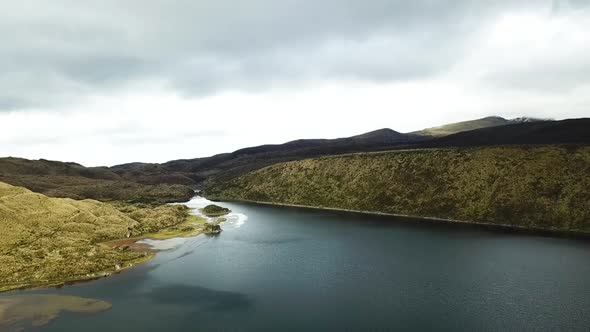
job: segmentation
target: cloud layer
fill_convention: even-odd
[[[509,116],[529,115],[558,118],[586,116],[590,99],[590,2],[586,0],[498,0],[494,1],[378,0],[248,0],[153,0],[53,1],[24,0],[0,2],[0,133],[1,154],[74,160],[96,164],[138,160],[161,161],[178,157],[193,157],[255,144],[305,137],[337,137],[383,127],[407,131],[447,122],[494,114]],[[84,150],[98,145],[116,155],[102,162]],[[180,140],[204,147],[188,152],[170,147]],[[310,128],[310,118],[341,122]],[[140,145],[159,144],[162,148],[155,154]],[[234,136],[246,122],[251,133]],[[208,128],[193,125],[203,119],[209,121]]]
[[[585,1],[535,1],[531,0],[457,1],[328,0],[324,1],[300,0],[253,0],[249,1],[211,0],[186,1],[144,0],[119,1],[115,0],[84,2],[69,0],[43,1],[25,0],[0,3],[0,72],[0,111],[32,108],[49,108],[97,93],[107,94],[143,81],[158,81],[187,96],[204,96],[230,90],[259,92],[274,86],[290,87],[328,80],[355,80],[385,82],[421,79],[446,74],[468,58],[485,38],[489,28],[510,13],[546,13],[547,17],[561,15],[583,15],[581,28],[587,28],[588,18]],[[584,54],[568,53],[561,56],[546,73],[563,79],[574,85],[588,77],[589,62],[579,57]],[[518,68],[514,75],[504,72],[490,73],[490,79],[513,86],[548,85],[535,79],[540,66],[547,65],[543,61]],[[540,43],[552,43],[550,36],[545,36]],[[511,45],[510,51],[519,52],[518,45]],[[537,52],[546,54],[542,46]],[[562,60],[569,60],[562,68]],[[530,78],[532,82],[521,82]]]

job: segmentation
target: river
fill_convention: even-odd
[[[484,330],[497,331],[520,330],[587,330],[590,326],[590,243],[577,240],[500,232],[471,227],[415,222],[395,218],[326,211],[232,203],[217,203],[234,211],[218,236],[202,236],[159,244],[165,249],[148,263],[112,277],[57,289],[28,291],[20,293],[72,295],[106,301],[112,304],[112,309],[93,315],[62,313],[52,322],[33,331],[185,331],[208,330],[365,330],[369,329],[426,330]],[[197,197],[189,205],[196,208],[208,202]]]

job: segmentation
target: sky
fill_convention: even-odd
[[[266,143],[281,143],[298,138],[332,138],[349,136],[381,128],[407,132],[448,123],[494,115],[510,118],[525,116],[559,119],[590,116],[590,0],[320,0],[122,0],[81,1],[75,0],[21,0],[0,2],[0,156],[9,156],[79,162],[87,166],[112,165],[134,161],[161,162],[177,159],[201,157]]]

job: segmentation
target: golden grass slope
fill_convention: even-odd
[[[144,257],[143,253],[116,250],[100,244],[104,241],[139,235],[175,225],[184,222],[188,216],[187,207],[180,205],[168,205],[155,207],[124,204],[109,204],[91,200],[78,201],[64,198],[51,198],[25,189],[0,182],[0,290],[10,289],[20,285],[33,285],[73,279],[119,268],[123,268]]]
[[[208,197],[216,199],[243,200],[367,211],[459,220],[480,223],[488,223],[547,230],[590,232],[590,147],[571,147],[546,146],[542,147],[501,147],[462,149],[419,150],[397,151],[328,157],[278,164],[243,176],[231,182],[215,186],[205,191]]]
[[[430,136],[444,136],[460,132],[477,129],[484,128],[506,125],[513,122],[500,117],[493,117],[488,117],[479,119],[448,124],[436,127],[429,128],[414,132],[414,134]]]

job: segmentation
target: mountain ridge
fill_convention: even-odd
[[[493,127],[525,122],[554,121],[549,119],[543,119],[531,117],[519,117],[511,119],[507,119],[499,116],[489,116],[483,118],[452,123],[420,130],[410,133],[415,135],[440,137],[458,133],[460,132],[478,129]]]
[[[32,161],[20,158],[0,158],[0,180],[54,197],[87,198],[103,200],[130,200],[139,198],[144,202],[170,202],[186,200],[192,195],[194,189],[202,189],[212,184],[227,181],[239,176],[277,163],[333,155],[406,149],[487,146],[525,144],[590,144],[590,119],[586,118],[556,121],[521,118],[510,120],[498,117],[489,117],[466,122],[489,123],[489,127],[473,129],[439,137],[409,133],[402,133],[386,128],[348,137],[332,139],[301,139],[279,144],[270,144],[240,149],[229,153],[223,153],[208,157],[174,160],[163,163],[145,163],[137,162],[117,165],[110,167],[85,167],[79,164],[44,160]],[[446,125],[465,128],[463,122]],[[493,125],[499,121],[511,123],[506,125]]]

